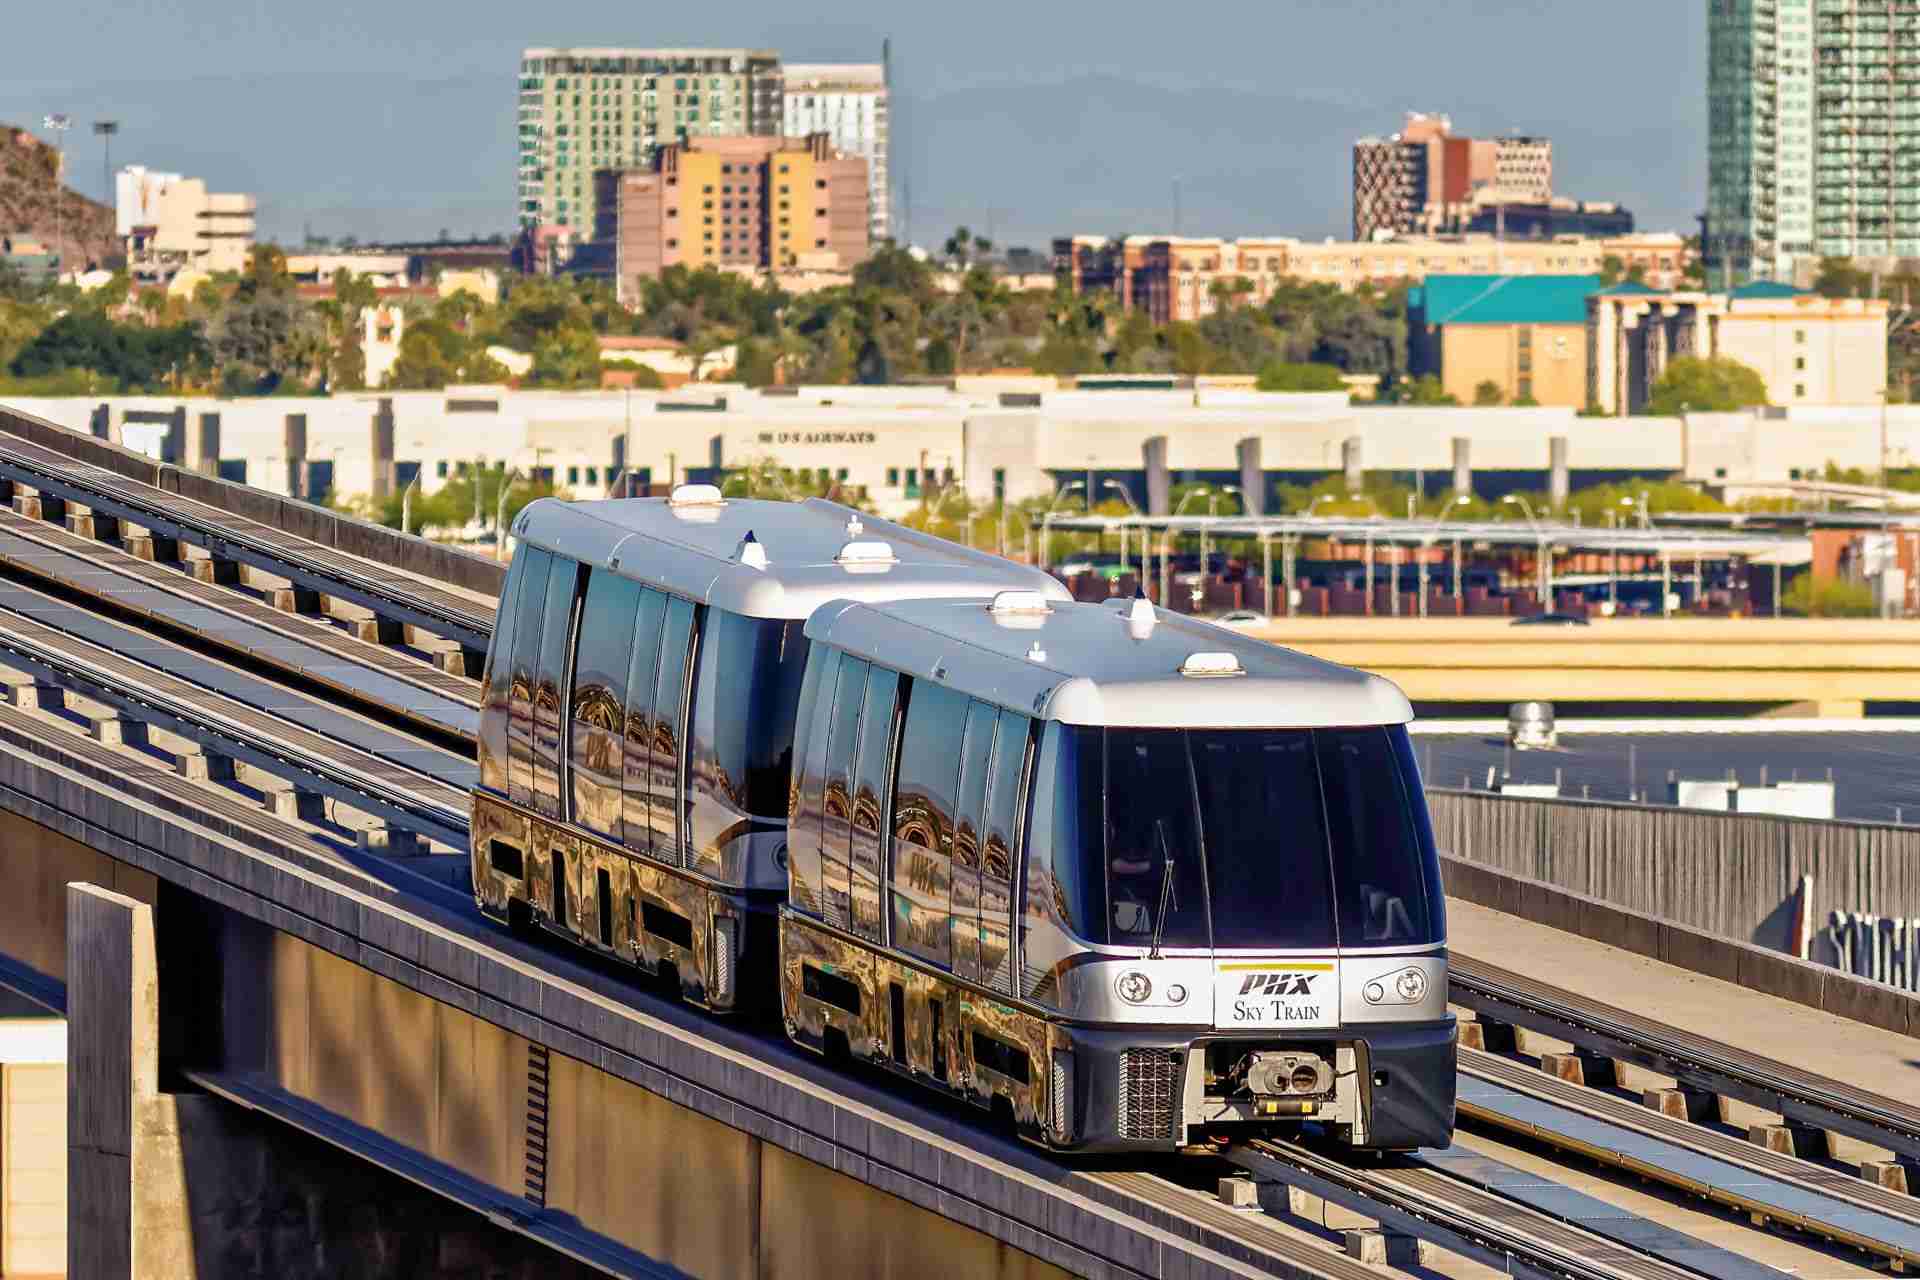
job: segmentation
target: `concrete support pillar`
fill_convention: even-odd
[[[714,483],[719,483],[725,467],[724,438],[723,434],[715,434],[709,441],[709,464],[714,474]],[[925,476],[922,477],[923,492],[928,492],[931,488]],[[1092,502],[1091,495],[1089,501],[1090,506]]]
[[[198,427],[189,464],[203,475],[218,476],[222,444],[221,417],[217,412],[203,412],[198,415]]]
[[[103,401],[90,413],[90,433],[95,439],[111,440],[111,405]]]
[[[1471,440],[1466,437],[1452,437],[1452,467],[1453,473],[1452,486],[1455,496],[1471,496],[1473,487],[1473,475],[1471,463]]]
[[[1464,1047],[1491,1053],[1507,1054],[1521,1052],[1524,1044],[1521,1029],[1510,1024],[1478,1016],[1458,1024],[1459,1044]]]
[[[1673,1118],[1694,1122],[1720,1122],[1724,1120],[1724,1108],[1721,1097],[1714,1093],[1682,1086],[1671,1089],[1649,1089],[1642,1092],[1642,1103],[1650,1109]]]
[[[1806,1159],[1829,1159],[1832,1155],[1830,1136],[1827,1131],[1795,1123],[1780,1124],[1755,1124],[1748,1127],[1748,1140],[1769,1150]]]
[[[180,465],[185,461],[187,442],[187,413],[184,406],[178,406],[172,412],[168,425],[167,434],[162,447],[162,462],[174,465]]]
[[[284,439],[284,452],[287,462],[287,491],[290,496],[300,499],[306,499],[306,460],[308,440],[308,422],[306,413],[290,413],[285,416]]]
[[[178,1131],[158,1084],[158,983],[151,907],[85,883],[67,887],[68,1101],[68,1274],[98,1280],[196,1274],[182,1181]]]
[[[396,482],[395,459],[395,418],[392,398],[382,397],[372,418],[371,441],[372,474],[371,481],[372,497],[385,498],[393,492]],[[340,485],[337,476],[334,484]]]
[[[1364,484],[1363,442],[1361,437],[1353,436],[1345,439],[1342,444],[1342,459],[1345,484],[1348,493],[1357,493],[1362,491]]]
[[[1142,452],[1147,494],[1147,513],[1153,516],[1166,516],[1170,514],[1170,477],[1168,465],[1168,441],[1166,436],[1154,436],[1143,442]]]
[[[1570,494],[1570,475],[1568,461],[1568,438],[1563,436],[1549,437],[1549,501],[1554,511],[1564,510]]]
[[[1240,484],[1248,513],[1256,516],[1265,514],[1266,482],[1262,461],[1262,446],[1259,437],[1249,437],[1240,441],[1236,447],[1240,473]]]
[[[1920,1194],[1920,1163],[1896,1159],[1886,1161],[1874,1160],[1862,1162],[1859,1166],[1860,1176],[1867,1181],[1901,1194]]]

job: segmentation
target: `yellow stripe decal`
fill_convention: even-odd
[[[1279,970],[1325,972],[1334,970],[1336,965],[1329,963],[1294,962],[1276,960],[1268,962],[1219,964],[1215,967],[1221,971],[1270,971]]]

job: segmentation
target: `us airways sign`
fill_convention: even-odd
[[[789,445],[869,445],[877,443],[877,433],[868,431],[815,431],[811,432],[760,432],[757,443],[768,446]]]

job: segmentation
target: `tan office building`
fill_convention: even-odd
[[[640,281],[672,265],[707,266],[753,273],[804,268],[821,270],[846,269],[866,259],[870,248],[869,189],[865,159],[835,151],[824,133],[804,138],[714,137],[659,148],[651,170],[600,173],[596,179],[601,190],[596,245],[611,248],[611,264],[622,301],[638,299]]]
[[[1498,276],[1453,277],[1430,280],[1409,296],[1409,370],[1415,377],[1434,376],[1462,405],[1472,405],[1484,383],[1498,388],[1501,403],[1578,408],[1586,405],[1588,356],[1587,298],[1601,287],[1595,274],[1530,277]]]
[[[1684,356],[1729,357],[1755,370],[1766,381],[1769,404],[1789,408],[1805,406],[1865,407],[1879,404],[1887,386],[1888,304],[1883,300],[1829,299],[1778,283],[1754,282],[1728,294],[1666,293],[1629,285],[1593,296],[1587,303],[1590,334],[1589,389],[1593,403],[1609,413],[1639,412],[1672,359]]]
[[[251,195],[208,192],[204,180],[148,170],[142,166],[127,166],[116,175],[116,233],[125,244],[130,272],[138,281],[165,281],[187,268],[211,272],[244,270],[255,241],[255,200]]]

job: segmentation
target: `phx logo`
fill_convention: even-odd
[[[1311,984],[1319,974],[1294,972],[1248,974],[1244,981],[1238,996],[1270,997],[1305,996],[1312,995]]]

